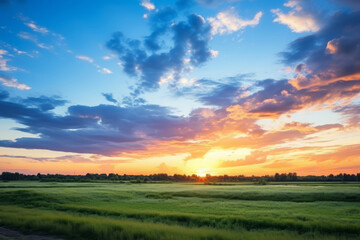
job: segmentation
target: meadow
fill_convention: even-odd
[[[28,181],[0,182],[0,226],[26,233],[41,233],[65,239],[275,239],[360,239],[360,183],[277,183],[258,185],[252,183],[232,184],[176,183],[66,183]]]

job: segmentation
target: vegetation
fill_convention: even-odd
[[[360,239],[360,183],[318,183],[314,182],[278,183],[268,183],[264,185],[257,183],[195,183],[147,184],[131,183],[121,184],[99,183],[70,183],[27,181],[0,182],[0,225],[25,232],[33,232],[54,235],[68,239]]]
[[[354,174],[349,174],[343,173],[336,175],[331,174],[327,176],[298,176],[297,173],[277,173],[272,176],[267,175],[265,176],[253,176],[247,177],[242,175],[234,176],[223,175],[221,176],[212,176],[208,174],[204,177],[201,177],[194,174],[192,175],[184,175],[176,174],[172,175],[164,174],[140,175],[121,175],[112,173],[108,174],[99,174],[73,175],[49,174],[26,175],[18,173],[3,172],[0,176],[0,180],[6,181],[23,180],[50,182],[114,182],[123,183],[127,182],[136,183],[172,182],[205,182],[209,183],[220,182],[256,182],[261,185],[265,185],[269,182],[312,182],[316,181],[337,182],[343,182],[347,181],[351,182],[360,181],[360,173]]]

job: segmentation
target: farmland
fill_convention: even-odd
[[[229,184],[178,183],[68,183],[26,181],[0,182],[0,226],[26,233],[41,233],[65,239],[359,239],[360,233],[360,184],[356,183],[274,183],[266,185],[256,185],[252,183]]]

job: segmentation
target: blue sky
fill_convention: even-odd
[[[131,172],[173,171],[186,172],[232,173],[239,171],[261,173],[274,171],[270,166],[277,166],[276,158],[285,159],[282,166],[286,169],[305,172],[318,162],[300,154],[289,163],[286,156],[313,145],[312,139],[318,139],[319,149],[324,149],[321,141],[327,141],[327,152],[341,152],[345,147],[359,148],[353,140],[346,144],[334,141],[346,135],[349,140],[359,138],[358,121],[360,72],[358,63],[359,41],[359,5],[357,1],[320,0],[315,2],[306,0],[273,1],[257,0],[103,1],[26,1],[6,0],[0,2],[0,81],[3,102],[0,119],[2,135],[0,142],[3,162],[0,169],[18,169],[22,162],[35,162],[33,156],[42,158],[39,171],[55,171],[54,162],[66,162],[68,167],[77,164],[75,158],[87,159],[87,170],[96,171],[94,158],[114,161],[108,171],[116,171],[124,166]],[[360,153],[356,151],[337,167],[356,171],[354,160]],[[290,135],[279,142],[271,144],[265,139],[277,136]],[[167,157],[179,156],[175,162],[159,162],[153,158]],[[160,170],[155,167],[140,168],[141,163],[169,168]],[[265,142],[248,146],[238,139],[243,137],[245,142]],[[328,168],[317,166],[316,172],[330,172]],[[225,151],[230,151],[228,161],[220,156]],[[120,166],[113,158],[129,161]],[[15,154],[17,149],[24,151],[22,159]],[[292,141],[297,141],[300,146],[291,150]],[[286,144],[287,151],[273,153],[274,149],[283,149]],[[30,164],[24,171],[37,171]],[[215,151],[220,155],[214,161],[211,156]],[[49,156],[59,157],[56,161]],[[351,137],[347,129],[352,129]]]

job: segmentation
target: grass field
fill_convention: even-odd
[[[0,226],[18,230],[27,233],[43,233],[67,239],[360,239],[360,184],[297,183],[264,185],[242,184],[211,185],[207,184],[182,184],[178,183],[162,184],[92,183],[49,183],[28,182],[0,182]]]

